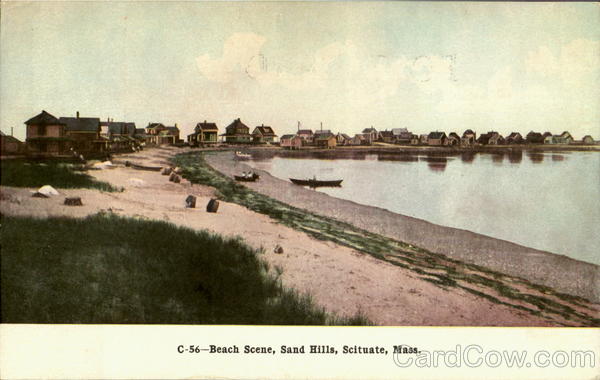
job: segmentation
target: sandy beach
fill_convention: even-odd
[[[359,310],[375,323],[383,325],[536,326],[573,325],[572,321],[557,316],[533,315],[509,306],[501,305],[459,289],[446,290],[420,278],[410,271],[377,259],[352,249],[329,242],[317,240],[304,233],[284,226],[267,217],[235,204],[222,202],[216,214],[206,212],[205,207],[215,190],[183,180],[177,185],[158,172],[142,171],[120,165],[113,169],[89,171],[94,178],[124,188],[123,192],[110,193],[87,189],[59,189],[60,195],[46,199],[30,197],[33,189],[2,187],[0,210],[3,215],[23,215],[40,217],[59,216],[82,217],[103,212],[138,218],[162,220],[195,229],[204,229],[231,237],[239,236],[252,247],[264,250],[263,259],[283,269],[282,280],[284,285],[312,295],[316,303],[339,315],[353,315]],[[285,183],[263,172],[261,181],[249,187],[285,202],[354,223],[360,227],[436,251],[441,251],[457,258],[546,283],[561,291],[597,300],[599,275],[597,266],[459,230],[454,231],[422,221],[342,200]],[[168,158],[184,150],[173,148],[159,148],[117,157],[118,161],[129,160],[145,165],[169,165]],[[246,165],[232,162],[230,152],[210,156],[210,165],[227,174],[240,172]],[[63,206],[66,196],[80,196],[84,206],[75,207]],[[197,196],[197,209],[185,208],[185,199],[189,194]],[[273,253],[275,245],[281,245],[285,251],[281,254]],[[600,315],[600,305],[591,304],[596,316]],[[324,199],[331,207],[322,208]]]

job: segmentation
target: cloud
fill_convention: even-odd
[[[240,73],[255,72],[259,70],[262,62],[260,52],[263,46],[266,41],[266,37],[251,33],[236,33],[229,37],[224,44],[222,57],[214,59],[207,54],[205,54],[196,58],[197,66],[203,76],[212,81],[222,83],[227,83],[233,81]]]
[[[559,54],[554,54],[549,48],[542,46],[535,51],[529,52],[525,61],[525,66],[528,73],[534,73],[546,78],[553,76],[560,78],[565,84],[577,85],[583,81],[590,80],[589,75],[594,75],[598,76],[600,72],[600,41],[596,41],[585,39],[576,39],[561,47]]]

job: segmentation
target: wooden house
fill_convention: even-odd
[[[447,144],[447,137],[445,133],[446,132],[442,132],[436,131],[434,132],[430,132],[427,137],[427,145],[432,146],[442,146]]]
[[[160,144],[159,143],[159,135],[162,131],[166,130],[166,127],[161,123],[149,123],[147,127],[146,128],[146,133],[148,137],[148,143],[156,145]]]
[[[589,145],[593,145],[595,144],[595,140],[593,139],[591,135],[587,135],[583,137],[582,142],[584,144]]]
[[[339,133],[336,135],[337,145],[339,146],[350,145],[350,141],[351,139],[347,134]]]
[[[261,126],[257,126],[252,133],[253,137],[253,141],[256,143],[272,143],[276,141],[277,136],[273,130],[270,126],[266,126],[265,127],[263,123]]]
[[[420,141],[419,136],[416,134],[411,133],[410,141],[410,145],[419,145]]]
[[[413,134],[406,129],[408,128],[393,128],[392,132],[394,136],[394,142],[403,145],[412,145],[412,140]]]
[[[105,144],[100,138],[100,122],[99,118],[80,117],[79,112],[77,112],[75,117],[60,117],[59,121],[65,125],[65,130],[66,134],[71,140],[71,147],[80,154],[104,151],[106,148]]]
[[[542,133],[531,131],[526,135],[525,141],[526,143],[531,144],[543,144],[545,138],[543,134],[542,136]]]
[[[368,141],[369,144],[373,144],[372,143],[380,140],[380,134],[375,128],[372,127],[363,129],[362,133]]]
[[[284,135],[280,138],[280,144],[282,148],[292,149],[300,149],[302,146],[303,142],[301,137],[297,135],[288,134]]]
[[[195,146],[207,144],[216,144],[218,141],[218,128],[216,123],[210,123],[205,120],[204,122],[200,122],[196,124],[195,128],[193,133],[187,136],[188,143],[192,146]]]
[[[522,136],[519,132],[513,132],[508,136],[507,136],[505,140],[506,144],[521,144],[525,141]]]
[[[421,134],[419,137],[419,144],[422,145],[428,145],[428,134]]]
[[[352,138],[350,140],[348,144],[348,145],[355,146],[363,145],[363,142],[365,139],[364,135],[360,134],[354,134],[356,135]]]
[[[479,143],[483,145],[500,145],[504,144],[504,139],[499,133],[494,131],[491,131],[481,135],[477,141]]]
[[[237,117],[231,124],[226,127],[226,132],[222,135],[224,142],[229,143],[237,144],[246,143],[250,143],[252,140],[252,136],[249,132],[249,128]]]
[[[452,132],[448,135],[447,140],[447,145],[451,146],[455,146],[460,145],[461,141],[461,137],[456,133],[454,132]]]
[[[312,145],[314,141],[314,134],[312,130],[310,129],[299,129],[296,134],[298,136],[302,139],[304,145]]]
[[[70,147],[70,139],[66,133],[66,126],[57,118],[43,110],[41,113],[31,118],[24,123],[26,126],[26,142],[27,152],[35,155],[46,156],[53,156],[68,155]]]
[[[331,149],[336,147],[337,143],[337,141],[336,137],[332,134],[321,134],[321,135],[315,138],[315,143],[318,147],[323,148]]]
[[[466,130],[465,130],[461,138],[461,145],[464,146],[472,146],[476,143],[477,139],[476,134],[473,130],[469,129],[468,129]]]
[[[394,143],[396,139],[395,140],[395,136],[392,131],[387,131],[387,130],[379,132],[380,140],[386,143]]]
[[[562,134],[558,135],[551,136],[551,143],[554,144],[561,144],[561,145],[573,143],[574,139],[568,131],[564,131]]]
[[[0,156],[12,155],[16,155],[25,153],[25,144],[13,136],[11,135],[7,135],[0,131]]]

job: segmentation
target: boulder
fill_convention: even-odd
[[[47,197],[53,196],[55,195],[59,195],[58,191],[51,186],[49,185],[44,185],[37,190],[37,194],[38,193],[45,195]]]
[[[274,253],[281,254],[285,253],[284,252],[283,248],[278,244],[277,244],[274,249]]]
[[[195,208],[196,202],[196,197],[192,195],[189,195],[186,199],[186,207],[189,208]]]
[[[65,197],[64,205],[75,206],[81,206],[83,205],[80,197],[67,197],[66,199]]]
[[[172,168],[168,167],[167,167],[163,168],[163,169],[161,173],[163,175],[170,175],[172,172]]]
[[[174,182],[174,181],[177,176],[177,174],[176,174],[173,172],[172,172],[169,177],[169,181]]]
[[[208,202],[206,210],[207,212],[216,213],[219,207],[219,202],[217,199],[213,198]]]
[[[179,175],[175,175],[174,179],[173,180],[174,183],[180,183],[181,181],[181,177]]]

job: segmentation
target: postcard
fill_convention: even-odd
[[[0,369],[3,378],[524,378],[594,378],[600,365],[600,45],[600,7],[595,3],[445,2],[186,2],[129,2],[9,1],[1,3],[0,33],[1,221],[1,280]]]

